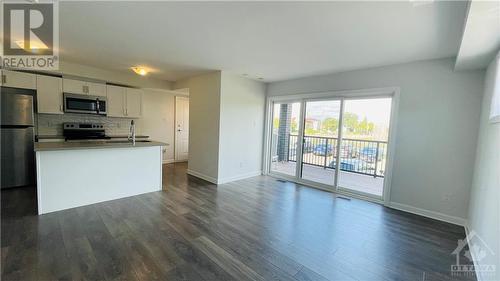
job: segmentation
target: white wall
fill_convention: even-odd
[[[130,73],[124,72],[112,71],[94,67],[62,61],[61,60],[59,69],[56,73],[60,74],[77,76],[99,80],[109,82],[142,88],[171,89],[172,82],[156,79],[146,76],[140,76],[134,73],[130,69]]]
[[[478,234],[495,253],[495,257],[488,252],[484,259],[475,261],[482,265],[496,265],[497,272],[495,276],[481,276],[481,280],[500,280],[500,245],[499,241],[500,235],[500,129],[500,123],[490,123],[489,120],[490,107],[492,100],[494,85],[500,86],[500,81],[494,78],[500,77],[496,72],[496,63],[499,63],[500,55],[489,65],[486,75],[484,86],[484,93],[482,104],[477,151],[474,172],[474,176],[472,185],[469,212],[469,231],[473,231]],[[477,240],[471,240],[472,244],[476,246]],[[477,244],[482,248],[484,249],[484,245]]]
[[[221,78],[221,72],[217,71],[177,81],[174,84],[174,89],[189,88],[190,105],[189,116],[189,148],[188,173],[192,174],[210,181],[216,182],[218,177],[219,141],[219,126],[220,104]]]
[[[220,129],[219,142],[219,165],[218,182],[226,182],[251,176],[260,175],[262,171],[262,155],[264,126],[265,104],[265,84],[222,71],[221,82]]]
[[[185,93],[156,89],[143,89],[144,93],[142,98],[143,106],[143,113],[141,118],[137,120],[139,133],[142,135],[148,135],[153,140],[163,142],[170,145],[163,147],[163,163],[169,163],[174,162],[174,158],[175,125],[175,96],[185,96]]]
[[[397,126],[394,163],[391,194],[391,204],[395,207],[453,222],[463,224],[467,216],[468,204],[477,136],[477,126],[479,119],[484,71],[453,72],[454,61],[450,59],[441,59],[347,72],[272,83],[268,84],[268,96],[338,90],[364,89],[386,87],[401,87]]]

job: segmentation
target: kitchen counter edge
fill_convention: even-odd
[[[126,148],[145,147],[164,146],[168,146],[168,144],[161,142],[153,141],[143,142],[137,141],[134,146],[132,143],[121,143],[99,142],[49,142],[35,143],[34,149],[36,151],[34,152],[45,151],[75,150],[94,149]]]

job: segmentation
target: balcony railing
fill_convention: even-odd
[[[387,151],[387,141],[360,140],[343,138],[340,149],[340,170],[355,173],[373,176],[374,177],[384,177],[385,171],[385,166]],[[337,138],[310,136],[304,136],[302,163],[310,165],[322,167],[326,169],[334,169],[338,166],[336,165],[337,153]],[[296,148],[298,139],[298,135],[289,135],[288,141],[289,145],[287,161],[297,162]]]

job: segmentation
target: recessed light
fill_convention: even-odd
[[[258,76],[258,80],[263,80],[265,78],[259,77]]]
[[[244,73],[245,74],[241,74],[243,75],[241,76],[248,77],[248,74]]]
[[[144,67],[140,66],[135,66],[137,67],[131,67],[132,70],[137,74],[143,76],[147,75],[150,70]]]

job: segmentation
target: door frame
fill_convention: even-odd
[[[177,101],[180,99],[187,99],[189,105],[190,98],[189,100],[189,96],[177,95],[174,98],[174,162],[185,162],[189,160],[179,160],[178,157],[178,151],[177,153],[178,146],[177,141],[178,143],[177,128],[177,110],[178,112],[177,105]],[[188,133],[188,141],[190,136],[189,135],[189,130]]]
[[[263,174],[309,186],[319,189],[347,196],[388,205],[391,199],[392,174],[396,142],[396,136],[397,120],[399,108],[400,87],[387,87],[385,88],[378,88],[354,90],[331,91],[300,93],[288,95],[272,96],[267,97],[266,102],[265,130],[264,134],[263,167]],[[296,175],[292,176],[270,171],[271,163],[271,140],[273,113],[273,106],[275,102],[301,102],[301,113],[299,127],[299,136],[303,136],[305,105],[305,101],[333,99],[341,100],[341,115],[343,114],[344,104],[344,100],[366,98],[382,98],[387,97],[392,98],[389,129],[387,157],[384,178],[383,195],[379,198],[351,190],[338,189],[338,174],[339,169],[336,169],[336,174],[334,186],[327,185],[307,180],[301,179],[299,172],[299,159],[302,163],[302,149],[303,138],[298,137]],[[341,129],[342,122],[340,117],[339,124],[339,140],[341,137]],[[341,141],[337,142],[338,150]]]

